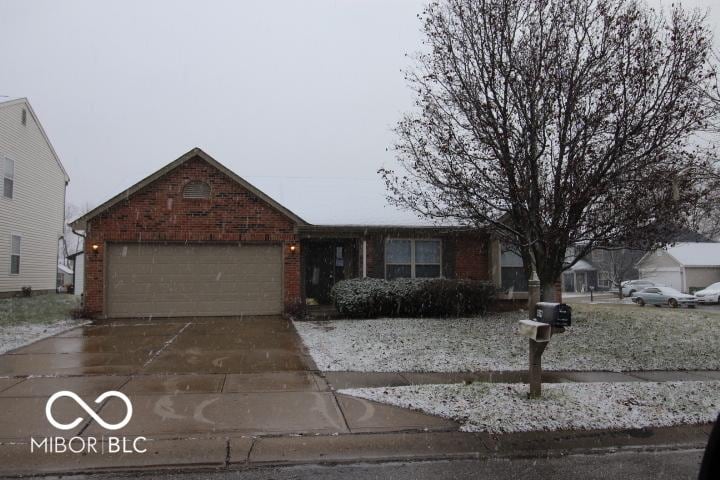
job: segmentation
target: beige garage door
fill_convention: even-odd
[[[282,271],[281,246],[236,245],[169,245],[147,244],[114,244],[109,246],[107,253],[107,313],[109,317],[258,315],[279,314],[282,310]]]

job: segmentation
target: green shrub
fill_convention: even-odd
[[[341,315],[354,318],[371,318],[381,316],[403,316],[422,317],[433,316],[438,317],[471,315],[485,312],[490,304],[494,300],[495,288],[491,283],[478,281],[439,279],[398,279],[390,281],[379,279],[366,278],[339,281],[333,288],[331,294],[336,308]]]

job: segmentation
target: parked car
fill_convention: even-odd
[[[662,286],[663,285],[647,280],[634,280],[626,281],[621,283],[622,293],[623,297],[632,297],[635,292],[638,292],[648,287]]]
[[[695,295],[698,303],[720,303],[720,282],[717,282],[710,285],[702,290],[695,292]]]
[[[674,308],[681,306],[686,306],[689,308],[694,308],[696,304],[696,298],[695,296],[682,293],[670,287],[648,287],[634,294],[632,301],[641,306],[648,304],[659,306],[663,305],[667,305]]]

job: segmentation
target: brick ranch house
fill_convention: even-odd
[[[85,233],[85,309],[100,318],[250,315],[280,314],[301,303],[328,304],[331,286],[340,279],[356,277],[396,278],[401,277],[439,277],[495,281],[499,288],[503,285],[502,248],[485,233],[464,228],[431,226],[311,225],[222,165],[200,149],[196,148],[71,223],[73,229]],[[523,294],[505,287],[514,298],[523,298]]]

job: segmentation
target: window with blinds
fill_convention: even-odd
[[[2,193],[5,198],[12,199],[14,195],[15,167],[15,162],[9,158],[5,158],[3,168],[3,177]]]

